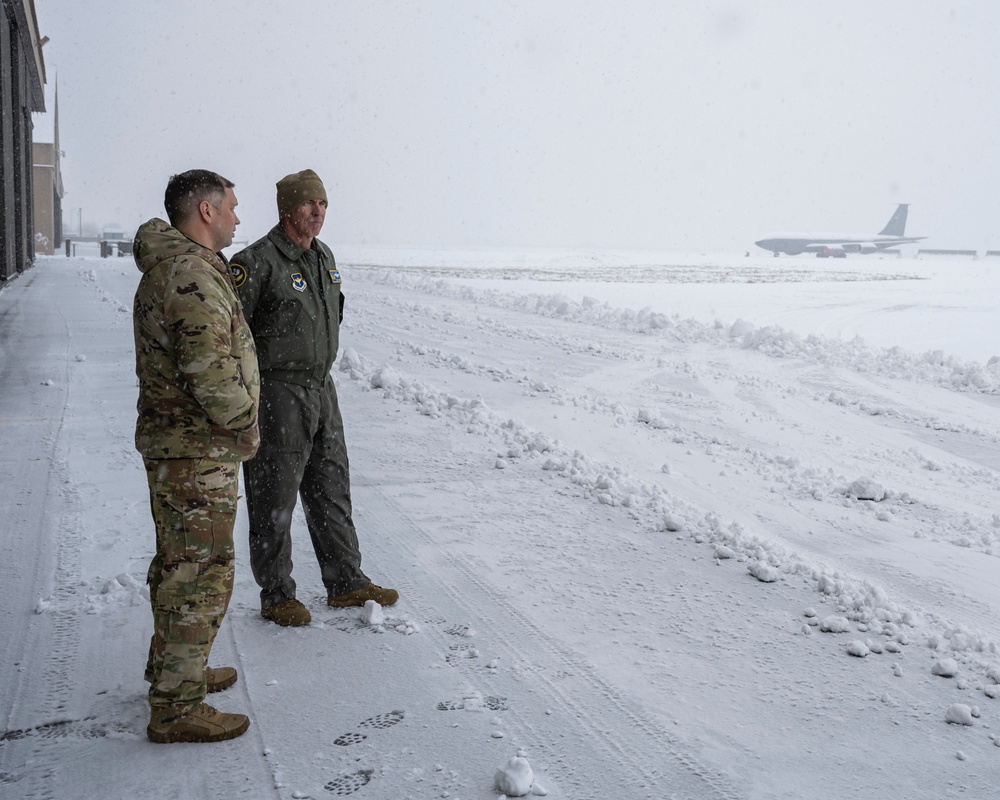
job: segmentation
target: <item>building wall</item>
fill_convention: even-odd
[[[32,265],[34,258],[34,219],[32,180],[32,111],[44,111],[44,96],[42,90],[44,75],[33,0],[0,0],[0,285]]]
[[[61,216],[59,212],[62,205],[57,184],[55,144],[34,142],[32,146],[33,154],[33,169],[34,251],[35,255],[53,255],[62,242]]]

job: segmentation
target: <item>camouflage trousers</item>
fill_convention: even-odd
[[[150,685],[149,702],[154,709],[169,709],[170,716],[187,713],[202,702],[206,693],[205,669],[213,642],[226,612],[233,588],[235,559],[233,537],[238,495],[238,463],[205,459],[145,460],[156,539],[156,550],[147,574],[153,617],[153,629],[145,676]]]

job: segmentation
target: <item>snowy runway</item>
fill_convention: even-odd
[[[520,752],[531,762],[536,790],[552,797],[709,798],[991,797],[1000,778],[1000,677],[995,624],[999,611],[998,372],[962,352],[926,357],[923,350],[813,336],[869,304],[871,281],[837,279],[838,304],[830,316],[802,314],[803,280],[744,288],[756,300],[725,321],[673,313],[689,292],[693,314],[704,283],[644,283],[647,304],[615,305],[637,287],[608,285],[605,297],[592,301],[580,280],[499,285],[445,263],[453,276],[342,265],[348,303],[336,376],[351,454],[355,507],[366,571],[378,582],[401,589],[401,602],[379,614],[327,609],[300,513],[296,519],[296,579],[315,620],[308,629],[281,629],[261,621],[240,518],[236,593],[212,662],[237,665],[241,682],[216,698],[220,708],[250,714],[250,734],[216,746],[155,747],[146,742],[143,666],[150,623],[143,583],[153,537],[140,462],[131,445],[135,397],[129,308],[138,274],[128,261],[54,258],[0,292],[3,356],[3,409],[4,597],[5,684],[0,699],[0,797],[248,797],[493,798],[495,771]],[[949,277],[951,337],[981,298]],[[891,263],[893,276],[920,272],[931,297],[935,278],[921,264]],[[746,273],[731,264],[723,295],[735,305]],[[755,322],[756,311],[794,322],[795,332]],[[917,299],[910,280],[879,280]]]

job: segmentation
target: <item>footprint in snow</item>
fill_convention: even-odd
[[[96,739],[120,734],[135,733],[130,728],[111,722],[98,722],[93,716],[80,720],[62,720],[41,724],[33,727],[6,731],[0,734],[0,746],[9,741],[14,741],[31,737],[36,737],[44,739],[63,738]]]
[[[346,796],[358,791],[370,782],[374,770],[362,770],[351,774],[341,776],[325,784],[324,789],[329,792],[337,796]]]
[[[505,711],[509,708],[506,697],[498,696],[482,696],[475,694],[460,700],[440,701],[435,708],[440,711],[452,711],[461,710],[478,711],[482,710],[499,711]]]
[[[356,726],[362,729],[383,729],[391,727],[402,721],[406,712],[399,710],[389,712],[364,720]],[[355,731],[346,733],[339,736],[334,740],[334,744],[340,746],[350,746],[359,743],[367,738],[367,734]]]
[[[454,665],[470,659],[475,659],[479,657],[479,652],[477,648],[471,645],[453,645],[449,647],[450,652],[445,657],[446,662],[450,665]]]

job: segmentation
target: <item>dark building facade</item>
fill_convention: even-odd
[[[45,74],[33,0],[0,0],[0,286],[32,265],[34,258],[34,235],[32,169],[32,112],[45,111],[44,92]]]

